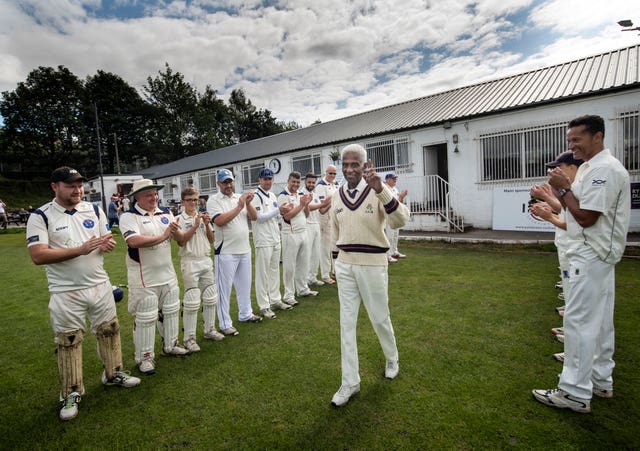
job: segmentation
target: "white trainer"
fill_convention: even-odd
[[[385,369],[385,378],[389,379],[393,379],[398,376],[399,370],[399,365],[398,361],[387,361]]]
[[[292,307],[297,305],[299,304],[298,301],[292,298],[293,299],[287,299],[283,300],[283,304],[284,303]]]
[[[261,309],[260,312],[261,314],[264,318],[273,319],[277,318],[277,316],[271,309],[267,308],[265,309]]]
[[[167,355],[176,356],[184,356],[190,354],[190,351],[184,347],[176,343],[171,348],[167,347],[163,347],[163,353]]]
[[[201,349],[197,343],[195,338],[191,337],[184,341],[184,348],[190,352],[191,353],[200,351]]]
[[[315,279],[311,280],[308,283],[309,286],[323,286],[325,283],[323,281]]]
[[[560,362],[564,362],[565,358],[565,353],[563,352],[559,353],[557,353],[553,354],[554,358],[555,359]]]
[[[329,284],[329,285],[337,283],[336,282],[336,281],[330,277],[323,277],[322,280],[324,284]]]
[[[214,329],[204,333],[203,337],[208,340],[212,340],[219,341],[223,340],[225,337],[224,335]]]
[[[78,414],[78,404],[81,400],[81,395],[77,392],[71,392],[62,402],[62,406],[60,412],[60,419],[64,421],[74,419]]]
[[[612,398],[613,396],[613,390],[611,389],[602,389],[595,386],[593,386],[592,391],[593,395],[597,396],[601,398]]]
[[[156,371],[156,365],[154,360],[149,358],[147,358],[143,360],[138,364],[139,371],[143,374],[147,375],[151,375],[155,373]]]
[[[540,402],[548,406],[558,408],[568,408],[576,412],[583,413],[587,413],[591,412],[590,404],[590,400],[575,397],[560,389],[551,389],[547,390],[541,389],[534,389],[532,392],[535,399]]]
[[[356,394],[360,391],[360,386],[361,385],[357,384],[353,386],[348,386],[342,385],[339,389],[334,395],[331,401],[331,405],[338,407],[346,405],[349,401],[352,396]]]
[[[388,256],[388,262],[391,263],[396,263],[398,260],[395,258],[391,256]]]
[[[271,305],[271,309],[286,310],[292,309],[292,306],[284,303],[284,302],[279,301],[272,304]]]
[[[398,252],[392,255],[392,257],[396,259],[401,259],[406,258],[406,255],[402,254]]]
[[[317,291],[309,290],[297,294],[299,295],[297,296],[302,297],[317,296],[318,294],[318,292]]]
[[[232,326],[231,327],[224,329],[220,330],[222,331],[220,332],[226,336],[235,336],[239,335],[239,331]]]
[[[113,378],[111,380],[107,380],[104,370],[102,374],[101,380],[104,385],[111,386],[115,385],[120,386],[127,388],[131,388],[136,386],[140,384],[141,380],[138,378],[130,375],[129,371],[116,371]]]

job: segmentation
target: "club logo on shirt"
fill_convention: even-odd
[[[593,180],[592,181],[592,186],[603,186],[606,184],[606,180],[599,179],[595,179]]]
[[[373,207],[371,203],[368,203],[365,209],[365,213],[372,214],[373,214]]]
[[[336,214],[338,214],[342,212],[343,210],[343,208],[337,208],[335,211]]]
[[[39,242],[39,236],[35,235],[27,238],[27,243],[32,243]]]
[[[274,201],[273,204],[274,207],[277,208],[278,208],[278,205],[276,201]]]
[[[169,219],[167,217],[163,216],[161,219],[161,222],[166,225],[169,223]]]
[[[90,229],[94,227],[95,226],[95,222],[93,220],[89,219],[85,219],[82,224],[86,229]]]

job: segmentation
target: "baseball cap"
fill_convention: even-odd
[[[274,174],[272,170],[268,168],[263,168],[259,173],[258,177],[264,179],[274,178]]]
[[[218,182],[224,182],[227,180],[234,180],[234,177],[232,173],[227,169],[220,169],[217,174],[217,178]]]
[[[76,170],[67,166],[63,166],[56,169],[52,172],[51,178],[51,182],[56,183],[58,182],[71,183],[81,180],[84,182],[88,180],[83,176]]]
[[[555,160],[544,165],[548,168],[553,168],[557,167],[561,164],[573,165],[579,167],[584,161],[580,159],[575,159],[572,151],[566,151],[557,156]]]
[[[385,180],[387,180],[392,179],[392,178],[397,180],[398,178],[398,176],[393,173],[389,173],[385,175]]]

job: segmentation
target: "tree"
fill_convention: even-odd
[[[159,75],[155,78],[147,77],[147,84],[144,88],[147,102],[151,105],[151,132],[149,138],[150,144],[157,150],[156,160],[151,163],[162,163],[179,159],[192,154],[191,143],[195,131],[194,120],[198,106],[198,99],[196,90],[188,83],[184,81],[184,76],[178,72],[174,73],[167,63],[165,63],[165,72],[159,71]]]
[[[2,93],[2,100],[0,104],[0,113],[4,119],[4,136],[3,143],[6,151],[11,153],[11,158],[29,162],[29,166],[23,166],[21,175],[26,178],[35,175],[48,175],[51,169],[65,164],[74,165],[80,169],[84,162],[82,157],[87,151],[82,147],[86,140],[88,131],[82,121],[83,113],[83,87],[81,81],[65,67],[59,65],[57,69],[50,67],[40,67],[30,72],[25,82],[20,82],[15,91]]]
[[[99,122],[104,171],[108,173],[117,173],[115,147],[117,139],[118,155],[121,166],[124,170],[137,159],[146,156],[148,149],[146,142],[148,127],[147,113],[149,108],[135,89],[119,76],[114,74],[98,70],[96,75],[88,77],[84,85],[86,102],[84,121],[88,129],[95,129],[95,122],[94,103],[97,108]],[[92,143],[95,149],[95,130]]]

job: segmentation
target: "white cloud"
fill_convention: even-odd
[[[445,2],[433,0],[280,0],[265,8],[261,0],[210,0],[143,2],[136,0],[117,0],[115,5],[145,7],[143,18],[113,18],[113,3],[107,19],[100,14],[100,0],[25,0],[18,8],[12,0],[0,0],[0,90],[11,90],[35,67],[65,65],[82,79],[100,69],[116,73],[139,89],[167,63],[201,90],[209,84],[225,99],[233,88],[243,88],[256,106],[270,109],[276,118],[308,124],[318,119],[325,121],[495,77],[559,62],[638,42],[634,33],[619,33],[614,14],[632,15],[631,7],[615,0],[605,7],[590,4],[589,9],[572,0],[549,0],[530,10],[533,0],[449,0]],[[503,50],[503,46],[531,30],[551,30],[560,37],[553,42],[545,42],[530,55]],[[521,23],[509,22],[515,16]]]

